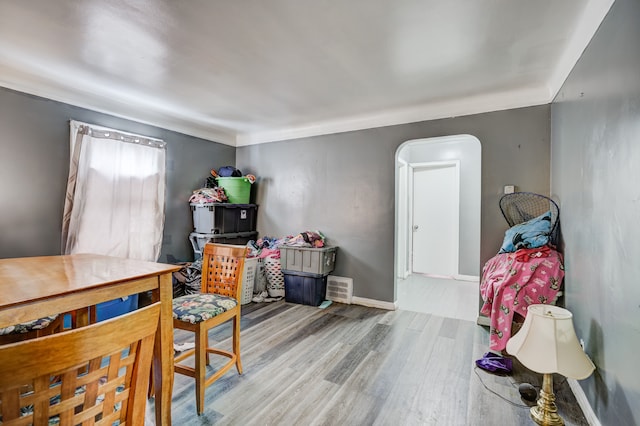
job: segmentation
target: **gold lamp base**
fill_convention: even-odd
[[[543,374],[543,384],[538,401],[536,406],[530,408],[530,414],[533,421],[539,425],[544,426],[560,426],[564,425],[564,421],[557,413],[557,407],[555,403],[555,397],[553,391],[553,379],[551,374]]]

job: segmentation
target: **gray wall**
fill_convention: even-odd
[[[0,211],[0,258],[60,254],[61,223],[69,160],[69,120],[73,119],[163,139],[167,142],[167,191],[164,239],[160,261],[166,261],[166,255],[170,254],[180,260],[192,260],[194,255],[187,237],[192,230],[192,219],[187,200],[194,189],[201,187],[210,169],[235,164],[235,148],[103,114],[69,105],[0,88],[0,196],[2,200]]]
[[[595,413],[603,425],[625,425],[640,424],[640,371],[637,361],[640,348],[640,141],[640,2],[636,0],[617,0],[562,88],[552,106],[552,192],[560,202],[566,266],[566,307],[574,313],[574,323],[578,336],[585,340],[587,352],[598,368],[590,378],[580,382]]]
[[[237,167],[259,177],[255,190],[256,200],[260,205],[258,216],[258,230],[261,235],[279,236],[297,233],[307,229],[319,229],[325,233],[331,244],[340,246],[334,274],[354,278],[354,296],[390,302],[394,301],[394,176],[395,152],[402,143],[412,139],[461,134],[469,134],[478,138],[482,145],[482,203],[480,265],[498,252],[507,225],[499,211],[498,202],[504,184],[516,184],[523,190],[549,194],[550,154],[550,109],[548,105],[358,131],[243,147],[237,149]]]
[[[258,229],[261,235],[280,236],[317,228],[327,235],[330,243],[341,246],[335,274],[354,278],[355,296],[394,302],[393,276],[394,238],[394,165],[396,148],[406,140],[466,133],[476,136],[482,143],[482,176],[481,265],[498,251],[506,225],[496,206],[504,184],[516,184],[523,190],[547,193],[549,186],[549,106],[541,106],[439,120],[238,148],[237,166],[246,173],[252,172],[260,178],[254,189],[254,200],[259,203]],[[160,261],[166,261],[167,253],[181,260],[191,260],[193,255],[187,236],[193,227],[187,201],[191,191],[201,186],[210,169],[234,163],[235,148],[6,89],[0,89],[0,127],[2,134],[0,165],[0,191],[3,201],[0,210],[0,257],[14,257],[59,254],[62,210],[68,169],[69,137],[68,120],[74,119],[163,139],[168,143],[168,176],[165,235]]]

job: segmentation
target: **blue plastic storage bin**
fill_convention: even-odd
[[[127,297],[124,301],[120,298],[105,302],[97,305],[97,322],[112,318],[116,316],[128,313],[138,308],[138,295],[137,294]],[[64,318],[63,327],[67,329],[71,328],[71,314],[65,314]]]
[[[97,305],[97,320],[98,322],[128,313],[138,308],[138,294],[129,296],[124,300],[121,298],[115,299],[107,302],[101,303]]]
[[[325,299],[327,279],[327,275],[321,276],[313,276],[284,273],[285,289],[285,301],[295,303],[313,306],[319,306]]]

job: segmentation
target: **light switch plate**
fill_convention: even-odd
[[[510,194],[515,192],[515,185],[505,185],[504,188],[504,194]]]

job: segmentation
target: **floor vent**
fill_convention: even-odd
[[[353,289],[353,279],[351,278],[341,277],[330,275],[327,278],[326,299],[329,300],[340,303],[351,304]]]

